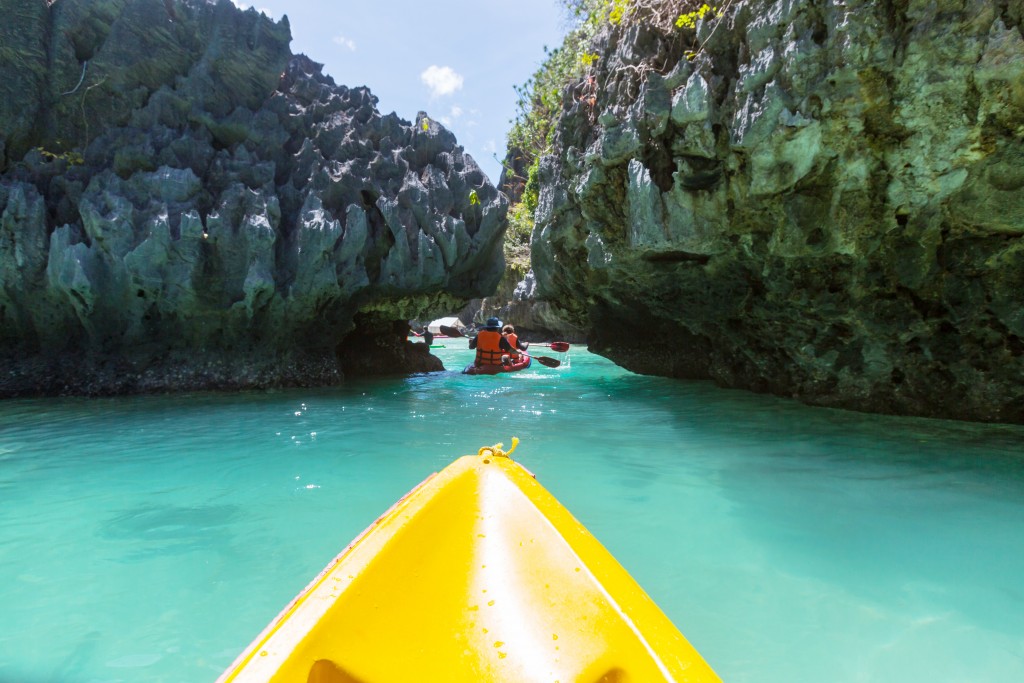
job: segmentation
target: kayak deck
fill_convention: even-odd
[[[417,681],[514,681],[583,682],[720,681],[714,672],[614,558],[530,473],[494,448],[461,458],[414,489],[353,542],[268,626],[219,681],[301,681],[320,683],[375,683]]]

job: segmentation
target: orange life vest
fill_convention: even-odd
[[[511,354],[512,361],[518,360],[520,356],[518,344],[518,336],[514,333],[510,333],[504,336],[513,350]]]
[[[476,338],[476,354],[475,365],[501,365],[501,358],[506,352],[501,349],[500,344],[503,337],[499,331],[483,329],[479,332]]]

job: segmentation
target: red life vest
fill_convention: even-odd
[[[506,352],[501,349],[500,344],[503,337],[499,331],[483,329],[479,332],[476,338],[476,354],[475,365],[501,365],[501,358]]]

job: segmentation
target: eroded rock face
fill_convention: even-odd
[[[507,203],[448,131],[421,111],[412,123],[378,111],[370,90],[336,85],[317,64],[289,52],[289,27],[225,1],[59,0],[55,3],[0,0],[5,60],[0,65],[0,153],[5,171],[0,178],[0,396],[41,393],[96,393],[334,383],[342,377],[336,351],[361,311],[383,319],[427,318],[494,290],[503,269],[501,249]]]
[[[721,384],[800,398],[810,403],[871,411],[989,421],[1024,422],[1024,44],[1021,2],[750,1],[734,3],[718,28],[707,20],[694,31],[658,31],[650,26],[615,28],[602,35],[595,81],[577,85],[567,97],[554,154],[542,162],[543,191],[532,247],[541,297],[566,303],[587,332],[593,349],[634,370],[683,378],[712,378]],[[691,62],[683,52],[703,44],[703,50]]]
[[[495,315],[505,322],[513,324],[520,338],[526,341],[564,341],[583,344],[586,340],[584,331],[567,320],[557,303],[539,300],[537,296],[537,280],[531,269],[507,291],[503,293],[500,285],[496,296],[492,298],[503,305],[489,310],[485,309],[481,322],[491,315]],[[487,299],[484,303],[489,303],[492,299]]]

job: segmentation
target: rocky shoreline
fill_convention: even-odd
[[[423,370],[423,360],[394,345],[391,323],[443,314],[494,290],[503,272],[501,250],[507,202],[442,125],[421,111],[412,122],[379,112],[370,90],[336,85],[313,61],[289,51],[289,26],[222,0],[61,0],[53,4],[0,0],[4,57],[0,77],[0,396],[115,393],[334,384],[364,368],[398,372]],[[352,362],[352,335],[372,338],[364,346],[393,351],[374,363]]]
[[[640,21],[607,26],[597,38],[593,70],[567,91],[552,153],[540,162],[541,193],[531,254],[540,299],[558,302],[571,321],[585,329],[593,350],[636,372],[714,380],[721,385],[797,398],[807,403],[875,412],[997,422],[1024,422],[1024,8],[1022,2],[895,3],[745,0],[698,21],[694,30]]]
[[[411,121],[380,113],[369,89],[339,86],[310,59],[290,53],[290,27],[222,0],[0,0],[0,319],[0,397],[330,385],[356,374],[437,370],[436,358],[406,341],[404,324],[462,310],[468,302],[541,335],[589,341],[591,349],[632,370],[792,397],[811,404],[874,412],[1024,424],[1024,2],[881,3],[829,0],[736,0],[688,28],[652,21],[611,23],[598,35],[588,76],[567,88],[551,154],[543,159],[530,274],[503,279],[507,203],[446,128],[422,111]]]

